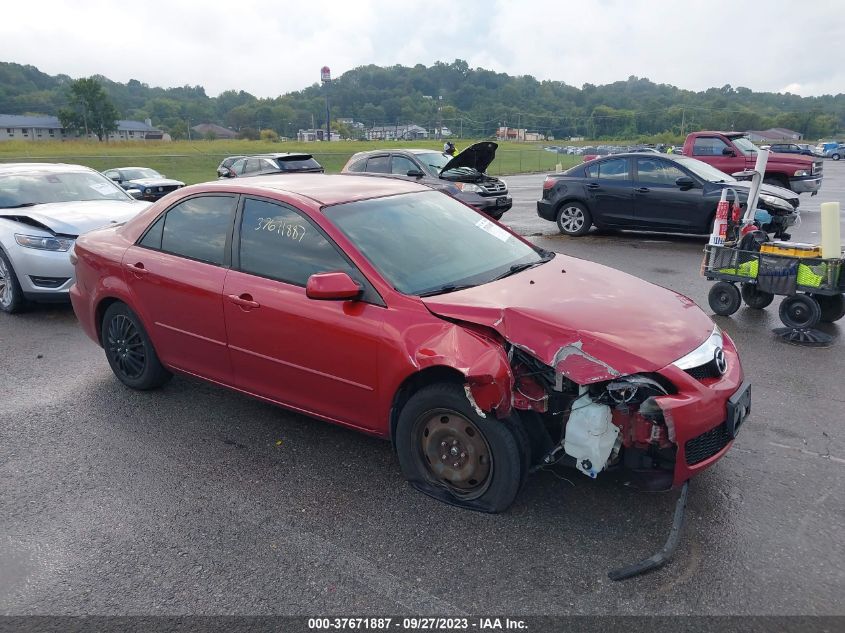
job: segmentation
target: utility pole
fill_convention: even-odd
[[[460,120],[460,137],[462,140],[463,136],[463,117],[461,117]]]
[[[324,66],[321,70],[321,80],[324,86],[325,93],[326,113],[326,140],[331,142],[330,117],[329,90],[331,79],[329,66]]]
[[[683,137],[687,136],[685,134],[685,107],[682,107],[682,115],[681,132],[681,136]]]

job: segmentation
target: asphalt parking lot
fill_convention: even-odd
[[[809,350],[775,340],[770,329],[780,326],[776,302],[766,310],[714,318],[736,341],[753,386],[753,414],[726,458],[692,483],[685,530],[673,563],[654,574],[614,584],[606,571],[656,552],[667,536],[677,493],[638,493],[603,478],[592,481],[574,471],[544,471],[531,478],[514,506],[504,515],[489,516],[455,509],[423,496],[405,484],[389,444],[295,414],[189,378],[177,377],[161,391],[142,393],[127,390],[112,375],[101,349],[84,336],[69,306],[42,306],[22,315],[0,317],[0,614],[515,614],[842,614],[845,589],[845,406],[843,362],[845,322],[823,328],[837,337],[831,348]],[[543,175],[507,177],[516,204],[504,221],[544,247],[609,265],[689,295],[707,311],[708,282],[698,275],[704,239],[618,232],[566,239],[534,212]],[[802,195],[803,223],[792,233],[795,240],[817,241],[819,202],[845,199],[845,164],[826,161],[823,191],[814,198]]]

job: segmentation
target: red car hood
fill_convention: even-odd
[[[623,375],[659,370],[697,348],[711,335],[714,325],[711,319],[689,298],[614,269],[568,256],[558,255],[548,263],[491,283],[461,291],[422,299],[431,312],[437,315],[493,328],[506,339],[579,384],[590,384]]]

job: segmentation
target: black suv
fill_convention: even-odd
[[[367,151],[354,154],[343,168],[341,173],[363,173],[416,181],[444,192],[497,220],[512,207],[512,200],[508,195],[507,184],[502,180],[484,173],[494,159],[498,144],[491,142],[481,142],[467,148],[454,157],[436,150],[420,149],[396,149]]]
[[[240,157],[236,159],[228,167],[218,166],[218,174],[220,178],[228,178],[249,176],[265,174],[292,173],[324,173],[324,168],[310,154],[294,153],[275,153]]]

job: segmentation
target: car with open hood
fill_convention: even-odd
[[[728,188],[731,201],[735,193],[741,205],[747,201],[750,183],[738,180],[704,162],[684,156],[627,153],[608,156],[575,166],[560,174],[550,174],[544,181],[541,196],[537,203],[537,213],[541,218],[556,223],[561,233],[572,236],[584,236],[593,225],[603,229],[626,229],[674,233],[707,234],[711,232],[718,203],[724,190]],[[761,188],[756,218],[762,229],[781,239],[789,239],[788,228],[797,222],[799,202],[798,193],[777,186],[764,184]]]
[[[119,224],[134,216],[150,204],[135,199],[102,174],[83,166],[41,163],[0,164],[0,311],[16,312],[24,308],[29,301],[44,301],[67,300],[69,289],[73,281],[73,267],[69,258],[69,252],[80,234],[102,226]]]
[[[398,149],[367,151],[354,154],[343,168],[342,173],[379,175],[415,181],[448,194],[497,220],[512,207],[512,199],[508,194],[507,185],[503,180],[486,174],[489,165],[493,162],[498,144],[485,141],[470,146],[453,157],[440,151],[423,149]]]
[[[121,167],[104,170],[104,175],[112,180],[139,199],[150,201],[154,201],[175,190],[185,186],[184,182],[168,178],[153,169],[144,167]]]
[[[715,463],[729,449],[749,410],[749,391],[734,343],[687,297],[610,268],[539,248],[451,197],[424,186],[395,179],[354,176],[296,175],[212,182],[187,187],[121,225],[84,234],[76,244],[76,282],[71,291],[73,307],[86,334],[104,348],[106,359],[118,379],[135,390],[161,387],[175,371],[196,376],[270,402],[392,441],[406,479],[426,494],[462,507],[497,513],[510,505],[531,468],[553,464],[570,465],[591,479],[611,469],[648,488],[676,487]]]

